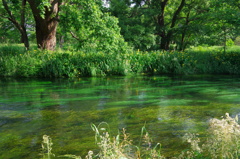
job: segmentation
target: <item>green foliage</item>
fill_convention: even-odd
[[[120,34],[120,29],[118,25],[118,21],[116,17],[111,16],[107,13],[103,13],[100,9],[102,8],[93,0],[87,2],[82,0],[83,1],[75,1],[70,3],[66,3],[63,7],[64,11],[61,14],[62,23],[61,24],[67,32],[72,34],[75,39],[77,43],[78,48],[80,48],[86,51],[103,51],[108,53],[113,52],[118,52],[122,53],[127,51],[128,47],[123,38]]]
[[[44,20],[46,11],[50,10],[51,4],[48,0],[42,0],[36,3],[40,3],[36,5],[38,5],[37,9],[38,8],[40,10],[40,14],[41,18],[43,18]]]
[[[226,42],[226,46],[234,46],[234,41],[232,39],[228,39]]]
[[[127,53],[109,53],[81,50],[83,51],[67,51],[61,50],[52,52],[48,51],[34,50],[25,51],[22,46],[2,46],[0,49],[0,76],[7,76],[28,77],[32,76],[39,77],[71,77],[94,76],[128,75],[133,74],[148,74],[152,75],[173,74],[240,74],[240,54],[237,47],[228,47],[226,52],[220,47],[210,48],[212,47],[199,47],[190,49],[184,52],[174,51],[156,51],[148,52],[134,51]]]
[[[200,0],[184,1],[172,0],[171,3],[164,3],[164,1],[154,0],[149,1],[143,0],[115,0],[107,1],[109,6],[104,8],[103,1],[99,0],[91,0],[87,1],[81,0],[75,0],[71,1],[64,1],[61,5],[58,18],[57,13],[52,13],[49,18],[56,16],[57,20],[59,17],[59,28],[57,28],[57,41],[61,47],[66,48],[71,47],[72,50],[85,50],[86,52],[103,51],[108,53],[113,52],[129,52],[129,46],[144,51],[163,49],[164,50],[183,50],[192,45],[196,46],[205,44],[209,46],[214,45],[225,45],[228,39],[235,39],[239,34],[239,27],[240,21],[238,17],[239,13],[239,2],[236,0],[227,1],[229,0]],[[4,7],[3,2],[0,3],[0,41],[13,43],[20,42],[24,39],[27,44],[24,29],[32,42],[36,42],[35,37],[34,19],[33,14],[40,16],[43,20],[47,16],[51,9],[52,3],[47,0],[27,1],[35,5],[37,12],[33,13],[28,3],[24,4],[24,1],[6,0],[9,11]],[[58,0],[56,2],[61,2]]]
[[[9,46],[5,45],[7,46],[2,46],[0,50],[0,72],[1,76],[12,76],[23,77],[36,76],[37,72],[38,72],[39,66],[41,61],[38,60],[35,55],[30,53],[30,52],[25,51],[24,47],[20,46]]]
[[[0,42],[3,43],[15,43],[19,42],[20,36],[18,30],[16,30],[16,28],[7,20],[3,18],[0,18]]]
[[[147,8],[144,8],[144,10],[140,8],[135,7],[131,7],[132,3],[133,2],[127,1],[111,0],[110,5],[109,11],[110,11],[112,15],[116,16],[119,20],[119,25],[121,28],[121,33],[124,37],[124,38],[128,43],[128,44],[136,49],[144,50],[148,50],[153,48],[156,44],[156,40],[155,29],[153,25],[152,27],[152,10]]]

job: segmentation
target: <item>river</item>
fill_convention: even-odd
[[[58,155],[67,154],[71,154],[85,156],[90,149],[96,151],[97,147],[94,140],[94,133],[91,128],[91,124],[95,124],[96,126],[102,122],[108,123],[109,129],[114,137],[124,128],[136,144],[141,134],[141,130],[144,124],[152,139],[152,144],[161,143],[162,149],[162,153],[166,156],[175,156],[181,153],[184,149],[188,148],[188,144],[182,141],[182,137],[186,132],[194,133],[198,133],[201,137],[205,137],[209,119],[214,118],[219,118],[227,112],[232,116],[240,114],[240,77],[234,76],[196,75],[194,76],[156,76],[114,77],[102,77],[70,79],[23,79],[1,78],[0,81],[0,158],[25,158],[23,159],[41,158],[41,148],[42,136],[46,134],[52,138],[53,146],[52,152]]]

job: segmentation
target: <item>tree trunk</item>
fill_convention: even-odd
[[[164,29],[162,31],[160,34],[161,38],[160,49],[167,50],[169,50],[169,46],[172,39],[173,34],[173,30],[172,30],[175,26],[179,15],[183,8],[185,4],[185,0],[181,0],[181,2],[177,9],[174,13],[172,18],[170,27],[169,31],[166,32]],[[164,10],[167,4],[167,0],[166,0],[161,4],[162,10],[160,16],[160,22],[158,19],[158,23],[162,29],[166,27],[164,23]]]
[[[168,48],[167,49],[168,45],[166,39],[165,23],[164,12],[165,14],[165,8],[167,4],[168,0],[163,0],[165,1],[162,1],[160,5],[161,7],[161,11],[160,15],[159,15],[157,20],[159,28],[159,33],[157,34],[161,37],[160,48],[160,49],[167,50]]]
[[[25,47],[28,51],[30,46],[29,44],[29,40],[28,37],[25,26],[24,27],[24,28],[22,32],[21,33],[21,43],[25,43],[24,44]]]
[[[35,21],[36,27],[36,34],[37,44],[39,48],[49,50],[54,50],[56,46],[56,31],[58,24],[58,15],[60,3],[60,0],[52,0],[49,2],[51,6],[49,7],[45,6],[43,10],[40,10],[39,7],[40,3],[39,5],[35,0],[27,0],[29,3],[33,13]]]
[[[26,0],[22,0],[22,4],[21,15],[21,25],[20,23],[22,30],[21,32],[20,30],[21,34],[21,42],[24,43],[25,46],[28,51],[29,47],[29,41],[25,25],[26,25],[25,18],[26,3]]]
[[[187,32],[187,28],[190,22],[189,18],[190,16],[190,10],[187,14],[185,21],[185,25],[183,31],[182,32],[181,39],[180,43],[179,50],[183,51],[185,48],[186,47],[185,42],[185,37]]]
[[[49,50],[54,50],[56,46],[56,31],[58,23],[57,21],[46,22],[45,20],[41,19],[37,20],[36,21],[36,34],[37,44],[39,48]]]
[[[167,36],[167,35],[161,37],[160,49],[165,50],[169,50],[170,40]]]

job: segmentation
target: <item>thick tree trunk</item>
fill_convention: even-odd
[[[48,21],[43,20],[45,19],[38,19],[40,20],[36,20],[36,34],[37,44],[39,48],[44,49],[50,50],[54,50],[56,45],[56,31],[58,23],[56,20]]]
[[[39,5],[35,0],[27,0],[29,3],[33,13],[36,25],[36,34],[37,44],[39,48],[49,50],[54,50],[56,46],[56,31],[58,24],[58,15],[60,3],[60,0],[52,0],[49,2],[51,5],[51,7],[44,7],[44,10],[40,10],[39,7],[40,3]]]

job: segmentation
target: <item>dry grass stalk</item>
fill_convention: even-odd
[[[209,157],[212,159],[234,159],[239,158],[240,152],[240,144],[239,146],[240,138],[240,126],[238,123],[238,119],[237,115],[235,118],[230,117],[228,113],[226,113],[225,117],[221,118],[223,119],[218,119],[214,118],[209,121],[208,137],[205,143],[200,146],[199,147],[200,139],[196,136],[199,136],[197,134],[193,134],[187,133],[184,137],[184,138],[187,142],[191,144],[191,149],[182,153],[179,157],[180,158],[197,158],[197,157],[201,158],[205,156],[205,157]]]

